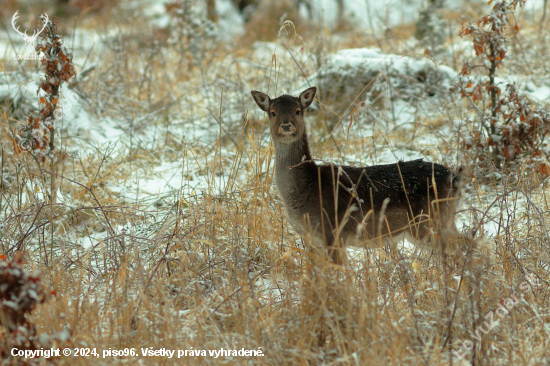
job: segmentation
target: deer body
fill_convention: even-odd
[[[331,248],[333,260],[339,262],[339,255],[334,250],[341,245],[380,245],[381,241],[394,241],[404,236],[416,243],[430,244],[429,235],[436,227],[459,237],[453,219],[459,178],[447,168],[439,164],[425,162],[421,159],[412,161],[366,167],[341,166],[333,164],[318,165],[313,161],[309,148],[303,115],[313,100],[316,90],[314,86],[304,91],[299,98],[283,95],[272,101],[265,93],[253,91],[252,95],[260,108],[269,113],[271,134],[275,144],[275,182],[285,207],[290,223],[301,236],[310,235],[316,240]]]

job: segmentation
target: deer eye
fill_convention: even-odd
[[[296,113],[296,115],[300,115],[300,110],[297,110]]]
[[[271,112],[271,114],[274,118],[276,115],[276,113],[275,112]]]

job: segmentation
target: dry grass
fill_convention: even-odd
[[[279,17],[266,10],[249,26],[260,31],[244,35],[237,48],[205,38],[187,39],[188,43],[170,42],[165,33],[152,33],[126,20],[118,36],[105,38],[104,45],[91,52],[89,63],[98,63],[94,72],[75,87],[95,119],[109,116],[128,132],[122,143],[109,150],[106,146],[89,146],[65,132],[60,150],[68,152],[56,168],[57,204],[48,201],[51,166],[40,170],[30,155],[14,155],[11,148],[12,110],[5,109],[0,117],[2,168],[12,184],[0,186],[0,251],[12,257],[16,250],[27,250],[27,267],[40,270],[45,281],[58,294],[35,310],[32,319],[41,333],[69,328],[75,347],[97,348],[100,358],[63,357],[60,364],[75,365],[133,363],[145,364],[390,365],[410,364],[543,365],[549,357],[550,307],[548,266],[550,259],[548,179],[517,165],[517,174],[501,180],[480,179],[474,166],[465,166],[462,215],[470,221],[462,230],[476,238],[472,251],[441,257],[408,248],[349,251],[349,264],[338,268],[291,230],[273,183],[273,149],[267,142],[265,120],[257,119],[249,93],[250,88],[280,94],[302,86],[304,73],[310,75],[327,55],[343,47],[371,45],[377,41],[349,28],[336,35],[321,32],[318,38],[302,43],[283,34],[278,38],[276,65],[261,52],[243,46],[251,39],[276,39]],[[358,161],[376,156],[384,141],[415,149],[418,142],[411,130],[376,129],[373,136],[352,135],[349,139],[341,127],[328,140],[327,109],[307,117],[315,156],[343,161],[352,154]],[[151,178],[159,162],[181,162],[182,184],[152,199],[118,194],[118,188]],[[138,354],[145,348],[179,350],[262,349],[264,357],[122,357],[102,357],[102,350],[133,348]],[[479,340],[471,337],[479,328],[514,292],[523,298]],[[442,139],[432,154],[448,164],[472,158],[452,140]],[[405,41],[415,31],[406,24],[382,40],[397,47],[389,52],[410,52],[410,45]],[[450,123],[446,115],[434,114],[434,119],[419,121],[415,127],[426,133]],[[217,133],[206,143],[185,137],[188,129]],[[306,56],[298,59],[302,71],[281,44],[287,42],[294,53],[304,46]],[[461,362],[457,359],[467,339],[473,345]],[[452,54],[442,55],[442,64],[452,65]],[[494,229],[494,237],[483,237],[486,226]],[[535,279],[527,288],[523,284],[528,273]],[[83,238],[90,238],[88,247],[75,243]],[[204,183],[200,189],[191,189],[200,178]],[[16,65],[6,64],[6,72],[16,71]],[[537,40],[535,24],[529,39]],[[531,67],[546,67],[533,61]],[[195,42],[204,42],[197,51]]]

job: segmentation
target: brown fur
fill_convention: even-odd
[[[269,114],[271,134],[276,150],[275,181],[291,223],[301,236],[310,235],[330,247],[333,260],[339,264],[341,254],[336,249],[343,245],[365,245],[375,246],[404,234],[410,240],[417,243],[429,244],[433,249],[440,250],[431,243],[430,234],[436,231],[459,238],[463,238],[456,229],[454,221],[458,183],[459,178],[448,169],[440,164],[425,162],[421,159],[405,162],[365,167],[342,166],[331,164],[317,165],[311,158],[303,113],[312,102],[316,91],[314,87],[306,90],[298,97],[283,95],[273,100],[263,93],[252,90],[252,95],[260,108]]]

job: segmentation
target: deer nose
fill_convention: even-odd
[[[292,127],[293,127],[291,123],[283,123],[285,124],[281,124],[281,126],[282,130],[286,132],[290,132],[292,131]]]

